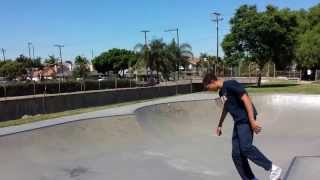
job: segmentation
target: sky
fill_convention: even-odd
[[[220,12],[224,18],[220,25],[219,35],[221,40],[230,31],[229,21],[238,7],[243,4],[257,5],[259,10],[264,10],[266,5],[270,4],[283,8],[287,7],[295,10],[303,8],[307,9],[319,3],[319,0],[201,0],[94,0],[1,0],[0,9],[0,48],[6,49],[6,58],[14,58],[21,54],[28,56],[28,42],[32,42],[35,52],[35,56],[45,58],[49,55],[59,56],[59,51],[53,44],[63,44],[62,55],[64,60],[73,60],[75,56],[81,55],[91,59],[92,55],[97,56],[102,52],[112,48],[124,48],[132,50],[137,43],[144,43],[144,36],[141,30],[149,30],[148,39],[161,38],[166,42],[170,42],[175,37],[175,33],[163,32],[167,29],[179,28],[181,43],[188,43],[192,46],[195,57],[202,53],[215,54],[216,50],[216,29],[215,24],[210,20],[213,18],[210,14],[213,12]],[[220,47],[220,54],[223,53]]]

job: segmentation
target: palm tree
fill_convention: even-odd
[[[150,58],[150,51],[148,45],[143,44],[139,43],[134,48],[135,53],[136,51],[137,57],[137,63],[135,65],[135,69],[141,69],[139,68],[144,67],[145,69],[146,75],[148,75],[148,70],[150,63],[149,56]]]
[[[81,56],[77,56],[75,59],[75,64],[76,66],[73,72],[73,75],[76,77],[86,78],[90,71],[89,66],[88,67],[89,62],[86,58]]]
[[[156,70],[157,74],[157,78],[159,78],[159,72],[167,73],[168,72],[168,68],[166,67],[170,66],[169,62],[167,58],[167,46],[163,41],[162,39],[154,39],[156,40],[152,40],[150,44],[150,67],[151,71],[152,71]],[[153,75],[152,73],[151,76]]]
[[[174,40],[168,45],[168,49],[169,57],[170,61],[174,64],[176,71],[179,71],[179,65],[184,67],[185,70],[186,68],[186,67],[189,63],[189,61],[188,61],[193,55],[192,51],[192,47],[189,44],[185,43],[181,44],[178,48],[178,46]]]
[[[157,71],[157,78],[160,78],[159,74],[160,72],[165,79],[169,80],[170,73],[178,70],[178,64],[183,65],[181,66],[185,67],[189,64],[188,59],[193,55],[191,51],[191,46],[185,43],[178,47],[174,40],[170,44],[166,44],[162,39],[153,39],[149,45],[138,44],[135,46],[135,50],[139,56],[146,68],[151,70],[151,76],[153,76],[153,71]]]
[[[137,44],[135,47],[136,51],[137,49],[140,58],[138,59],[143,60],[143,64],[147,67],[145,68],[151,71],[150,77],[153,78],[153,73],[155,70],[157,74],[157,78],[158,80],[160,76],[159,73],[161,73],[162,74],[164,78],[169,79],[169,75],[172,70],[171,65],[171,64],[168,59],[168,54],[166,42],[165,44],[162,39],[153,39],[147,47],[147,45]]]

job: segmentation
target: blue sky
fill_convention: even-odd
[[[6,55],[10,58],[14,58],[20,54],[28,55],[28,51],[27,42],[33,42],[35,49],[35,55],[40,56],[44,58],[53,54],[57,56],[58,52],[57,48],[53,47],[54,44],[64,44],[63,53],[64,60],[71,60],[77,55],[83,55],[91,59],[91,49],[95,55],[114,47],[121,48],[133,49],[136,43],[144,43],[144,37],[140,30],[146,29],[152,31],[148,36],[149,40],[153,38],[163,38],[167,43],[175,37],[175,33],[164,33],[165,29],[178,27],[180,30],[181,42],[186,42],[192,45],[194,54],[197,56],[201,52],[205,52],[211,54],[215,54],[216,44],[215,25],[210,20],[210,13],[214,11],[222,12],[224,20],[221,24],[221,29],[220,34],[222,38],[229,30],[228,21],[238,7],[243,4],[256,4],[261,11],[268,4],[272,4],[282,8],[287,7],[294,9],[308,8],[319,3],[319,0],[222,0],[137,0],[40,0],[1,0],[0,13],[1,26],[0,31],[0,48],[6,49]]]

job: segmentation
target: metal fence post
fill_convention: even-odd
[[[33,82],[33,87],[34,95],[36,95],[36,86],[34,80]]]
[[[249,78],[251,78],[251,63],[249,63],[249,73],[248,71],[249,75]]]
[[[115,77],[115,89],[117,89],[117,77]]]
[[[7,91],[6,93],[7,89],[6,91],[6,86],[2,86],[4,87],[4,97],[8,96],[7,95]]]
[[[276,77],[276,71],[275,64],[272,66],[274,66],[273,69],[273,76],[275,80]]]
[[[59,77],[58,90],[59,95],[61,91],[61,84],[60,79]]]
[[[132,86],[132,81],[130,77],[129,79],[130,85],[130,89]]]
[[[193,79],[191,77],[190,82],[190,92],[193,93]]]
[[[176,84],[176,95],[178,95],[178,82],[179,81],[175,80]]]

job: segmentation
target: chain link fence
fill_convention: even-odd
[[[191,70],[181,71],[178,76],[178,72],[171,73],[169,80],[166,80],[160,76],[159,79],[155,76],[152,78],[144,76],[138,76],[134,75],[124,78],[120,78],[112,77],[107,79],[91,80],[45,80],[38,82],[31,81],[25,82],[12,82],[0,83],[0,97],[28,96],[33,95],[57,94],[98,90],[116,89],[123,88],[150,87],[148,86],[167,86],[198,83],[202,83],[202,78],[205,74],[213,69],[215,70],[218,77],[226,80],[229,79],[235,79],[243,83],[253,84],[257,82],[259,71],[259,69],[257,65],[253,63],[244,63],[239,66],[230,66],[222,65],[210,68],[199,67],[195,67]],[[277,71],[274,64],[268,63],[262,71],[262,78],[267,79],[296,80],[301,80],[302,72],[294,70],[286,71]],[[316,70],[316,80],[320,80],[320,70]]]

